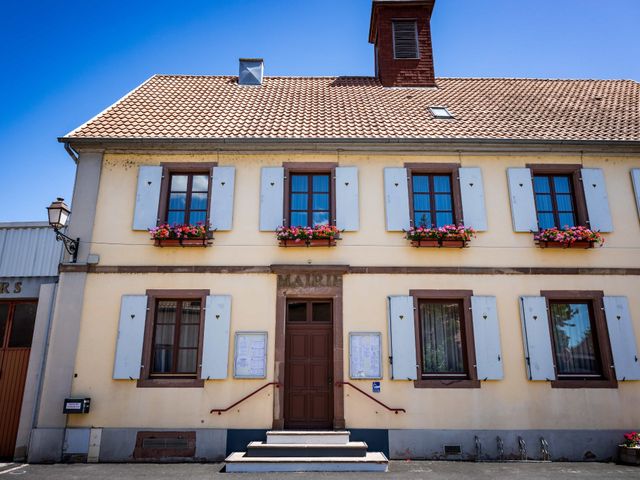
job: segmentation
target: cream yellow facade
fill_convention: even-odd
[[[454,155],[334,154],[141,154],[105,152],[102,166],[90,252],[99,255],[99,266],[237,266],[304,265],[308,267],[328,265],[414,267],[531,267],[640,268],[640,224],[629,170],[640,165],[640,156],[622,156],[550,154],[458,154]],[[69,416],[67,427],[162,429],[271,429],[274,412],[273,388],[266,389],[221,416],[208,413],[213,408],[224,408],[275,378],[274,364],[277,275],[268,273],[178,273],[89,273],[85,288],[72,391],[73,397],[92,397],[92,413],[82,416]],[[383,377],[377,398],[388,405],[406,409],[406,413],[393,414],[352,389],[344,388],[345,421],[348,429],[566,430],[609,430],[630,428],[640,422],[640,413],[635,405],[640,392],[640,382],[619,382],[617,388],[560,389],[527,379],[518,297],[525,295],[539,295],[541,290],[603,290],[605,295],[628,296],[635,331],[640,333],[640,279],[637,275],[481,274],[385,274],[345,273],[343,280],[343,331],[345,379],[370,392],[370,381],[348,379],[348,334],[357,331],[381,331],[384,359],[389,358],[387,304],[388,295],[408,295],[414,289],[465,289],[496,297],[504,368],[504,380],[482,382],[481,388],[415,388],[412,381],[391,380],[388,362],[383,360]],[[204,388],[138,388],[133,380],[112,380],[121,296],[145,294],[148,289],[210,289],[211,293],[232,296],[230,342],[237,331],[258,330],[268,332],[267,379],[247,380],[233,379],[233,343],[229,350],[229,367],[227,379],[204,381]],[[402,165],[406,162],[444,162],[482,168],[489,230],[479,233],[466,249],[411,249],[401,232],[386,232],[382,169]],[[536,248],[532,234],[513,232],[506,175],[506,168],[543,163],[579,164],[604,170],[614,227],[603,247],[589,250]],[[360,231],[343,233],[336,248],[278,248],[274,233],[258,231],[261,168],[291,162],[329,162],[358,167]],[[211,248],[154,248],[147,233],[132,230],[138,166],[167,162],[211,162],[236,168],[232,231],[216,232]]]

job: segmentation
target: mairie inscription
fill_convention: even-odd
[[[338,274],[316,273],[292,273],[290,274],[286,274],[278,275],[278,288],[285,289],[300,288],[298,289],[311,288],[328,288],[342,288],[342,275]]]

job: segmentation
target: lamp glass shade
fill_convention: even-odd
[[[63,199],[60,198],[55,201],[47,208],[48,212],[48,217],[49,223],[52,227],[56,229],[60,229],[66,226],[69,217],[70,211],[68,207],[64,202]]]

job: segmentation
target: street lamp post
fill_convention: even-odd
[[[49,224],[53,229],[56,235],[56,240],[63,242],[65,249],[72,257],[72,262],[77,263],[77,258],[80,239],[73,239],[62,233],[60,230],[66,226],[69,216],[71,212],[69,208],[65,203],[63,198],[58,198],[47,207]]]

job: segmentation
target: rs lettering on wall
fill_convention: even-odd
[[[5,294],[7,295],[12,294],[16,294],[21,293],[22,289],[22,282],[17,281],[12,283],[10,282],[0,282],[0,295]]]

